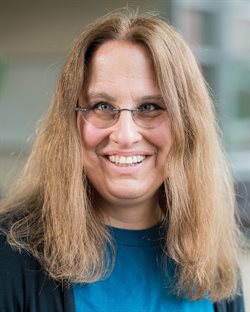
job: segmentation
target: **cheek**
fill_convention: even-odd
[[[80,130],[82,142],[83,142],[83,145],[88,152],[88,149],[96,149],[105,139],[106,135],[103,130],[97,129],[91,125],[85,124],[82,123],[81,130]]]
[[[83,149],[82,150],[83,162],[83,166],[85,169],[85,173],[92,182],[93,179],[91,178],[93,178],[92,173],[97,171],[99,167],[99,163],[98,150],[99,150],[104,138],[102,132],[98,129],[96,129],[90,125],[82,123],[82,126],[80,130],[81,137]]]
[[[163,152],[164,151],[167,155],[172,145],[172,137],[170,123],[168,122],[163,124],[160,127],[156,128],[144,133],[144,138],[151,143],[155,145],[155,146],[159,152]]]
[[[98,133],[91,131],[86,130],[88,129],[82,129],[82,141],[84,146],[88,148],[93,148],[97,145],[98,145],[101,140],[99,135],[98,134]]]

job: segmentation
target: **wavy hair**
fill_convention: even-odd
[[[163,194],[165,198],[164,217],[168,225],[166,236],[165,253],[176,262],[178,270],[176,290],[178,294],[188,293],[190,298],[197,299],[207,294],[215,301],[233,296],[237,288],[239,245],[239,232],[235,219],[235,205],[233,185],[220,142],[219,132],[211,99],[199,68],[191,52],[179,34],[165,21],[153,15],[139,16],[132,12],[115,11],[86,26],[76,42],[62,71],[51,106],[39,127],[36,140],[22,175],[16,185],[1,203],[2,230],[6,233],[9,243],[16,248],[27,250],[39,260],[51,277],[61,281],[90,283],[98,280],[111,270],[110,261],[106,255],[106,245],[112,243],[107,231],[95,208],[95,199],[90,185],[82,167],[82,146],[80,136],[77,129],[75,109],[81,91],[86,81],[88,65],[95,50],[104,42],[111,40],[123,40],[136,43],[140,42],[149,49],[152,58],[159,86],[162,93],[172,126],[173,144],[166,165]]]

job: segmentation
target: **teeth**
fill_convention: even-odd
[[[111,162],[116,164],[119,165],[133,165],[141,162],[147,157],[139,155],[129,156],[125,157],[127,156],[110,155],[112,156],[108,156],[108,158]]]

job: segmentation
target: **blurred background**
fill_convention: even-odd
[[[223,142],[230,162],[235,181],[237,199],[239,204],[242,228],[246,236],[250,239],[250,4],[249,0],[149,0],[127,1],[117,0],[109,1],[65,0],[41,1],[21,0],[0,1],[0,139],[0,197],[4,195],[9,185],[18,175],[30,151],[35,134],[36,125],[50,103],[60,71],[74,40],[82,30],[83,26],[99,16],[126,5],[141,12],[156,11],[166,18],[181,32],[193,51],[201,65],[216,106],[217,115],[222,131]],[[246,294],[246,305],[250,308],[250,257],[247,253],[241,260],[244,289]]]

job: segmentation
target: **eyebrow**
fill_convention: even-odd
[[[156,95],[152,95],[144,96],[140,99],[143,101],[155,101],[164,102],[164,100],[162,96],[163,95],[158,94]]]
[[[108,101],[115,102],[116,100],[117,99],[113,97],[104,92],[91,92],[87,94],[86,95],[86,100],[89,101],[100,98],[104,99]],[[137,100],[139,101],[153,101],[164,102],[162,95],[158,94],[154,95],[147,95],[142,97]]]
[[[86,100],[88,101],[92,100],[96,98],[100,98],[105,99],[108,101],[113,101],[117,100],[104,92],[89,92],[91,93],[87,93],[86,96]]]

